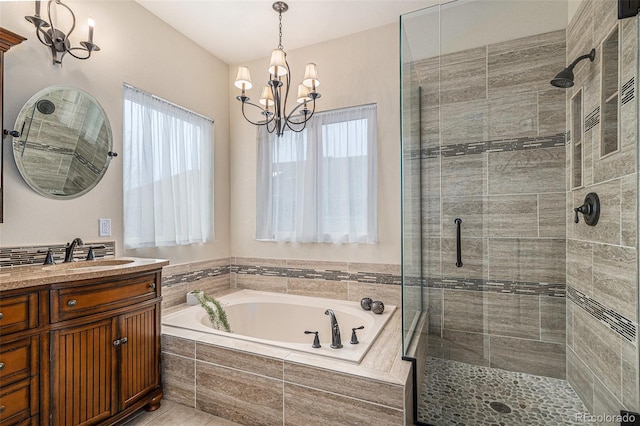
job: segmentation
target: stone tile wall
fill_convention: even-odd
[[[565,107],[566,93],[551,86],[549,75],[565,67],[565,31],[556,31],[417,61],[414,65],[422,88],[422,147],[415,155],[421,159],[423,180],[422,211],[423,284],[427,287],[425,303],[429,309],[429,351],[431,355],[464,362],[560,378],[565,378],[566,194],[566,130]],[[461,218],[462,267],[456,267],[456,218]]]
[[[163,307],[169,307],[185,303],[186,293],[193,290],[202,290],[211,293],[232,289],[248,289],[356,301],[364,297],[370,297],[390,305],[401,306],[401,286],[400,265],[274,259],[233,257],[214,260],[167,266],[163,268]]]
[[[583,148],[583,186],[569,191],[567,198],[567,212],[582,204],[587,193],[596,191],[601,201],[601,219],[595,227],[587,226],[582,219],[577,224],[567,215],[567,379],[592,414],[618,414],[620,409],[640,411],[638,384],[638,321],[637,184],[637,123],[638,111],[635,90],[638,48],[636,18],[617,20],[617,2],[613,0],[584,0],[567,29],[567,62],[596,48],[595,62],[583,61],[575,70],[575,86],[567,91],[567,112],[570,120],[584,120],[582,140]],[[602,42],[617,25],[621,43],[619,67],[619,150],[604,157],[600,155],[603,126],[609,125],[601,114]],[[572,117],[568,101],[581,88],[583,92],[583,117]],[[571,156],[573,146],[570,139],[567,145],[567,159]],[[572,172],[572,163],[567,162],[567,176]]]

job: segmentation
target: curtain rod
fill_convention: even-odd
[[[150,96],[155,99],[180,109],[209,121],[212,123],[214,123],[213,119],[193,111],[165,99],[143,90],[136,87],[127,83],[123,82],[123,86],[136,91],[144,94]]]

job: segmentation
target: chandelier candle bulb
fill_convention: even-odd
[[[239,66],[238,69],[235,84],[235,86],[243,91],[251,89],[253,85],[252,85],[249,68],[244,66]]]
[[[306,65],[304,78],[303,83],[305,86],[314,90],[321,84],[318,78],[317,65],[314,63],[310,63]]]
[[[311,101],[311,98],[309,96],[309,89],[305,86],[303,84],[299,84],[298,87],[297,98],[297,102],[299,103],[303,103],[309,101]]]
[[[268,72],[276,77],[280,77],[286,75],[288,71],[286,67],[286,63],[285,52],[280,49],[273,49],[271,56],[270,66],[269,64]]]
[[[35,16],[38,17],[40,16],[40,10],[41,4],[40,0],[36,0],[35,3]]]
[[[268,86],[264,86],[261,95],[260,100],[260,104],[265,105],[268,109],[269,107],[274,105],[274,100],[272,92],[270,87]]]

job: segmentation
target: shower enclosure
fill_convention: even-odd
[[[402,169],[403,354],[416,360],[418,421],[439,425],[475,420],[476,424],[500,423],[544,424],[544,419],[562,422],[590,412],[618,413],[622,409],[638,411],[638,383],[620,370],[638,376],[637,195],[637,101],[633,92],[637,78],[637,17],[617,21],[617,1],[584,2],[570,19],[566,1],[452,1],[400,17]],[[594,227],[574,222],[574,211],[589,192],[599,192],[605,221]],[[560,70],[595,47],[595,61],[582,61],[575,65],[575,87],[554,88],[549,82]],[[611,290],[611,283],[624,281],[622,290]],[[601,94],[608,87],[613,87],[611,94]],[[510,401],[497,388],[514,397]]]

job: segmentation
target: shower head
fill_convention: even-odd
[[[574,86],[574,78],[573,69],[577,63],[584,59],[590,59],[592,62],[595,58],[595,49],[592,49],[589,54],[583,55],[579,57],[571,63],[568,67],[564,69],[559,73],[550,82],[553,86],[561,88],[568,88]]]

